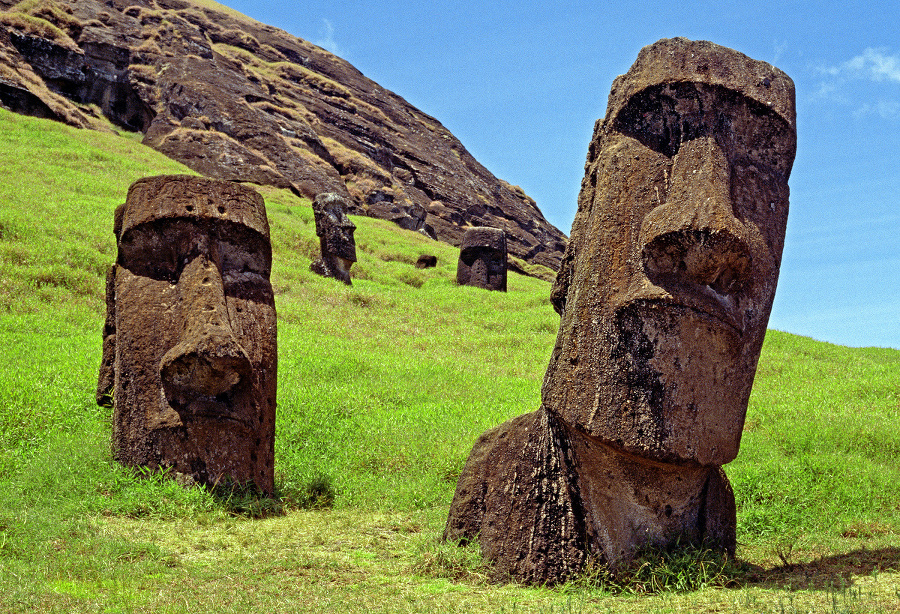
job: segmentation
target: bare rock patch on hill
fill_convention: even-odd
[[[81,128],[101,128],[101,115],[123,129],[142,132],[144,143],[209,177],[278,186],[310,198],[323,191],[344,195],[354,213],[391,220],[403,226],[425,229],[441,240],[458,246],[467,227],[490,226],[505,230],[511,256],[557,270],[567,238],[544,218],[534,201],[521,190],[491,175],[439,121],[368,79],[347,62],[314,45],[213,2],[194,3],[181,0],[0,0],[0,103],[14,111],[58,120]]]

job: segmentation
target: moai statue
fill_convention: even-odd
[[[351,286],[350,269],[356,259],[355,241],[353,234],[356,227],[347,216],[347,205],[343,198],[333,193],[322,193],[317,195],[313,202],[316,232],[320,239],[321,257],[310,265],[310,270],[324,277],[332,277],[341,281]]]
[[[422,254],[418,258],[415,264],[416,268],[423,269],[436,267],[437,263],[437,257],[433,255]]]
[[[229,484],[252,486],[263,493],[273,492],[273,475],[277,356],[275,303],[270,282],[271,250],[264,200],[257,192],[241,185],[191,176],[160,176],[137,180],[129,189],[126,203],[116,210],[114,230],[119,253],[107,281],[107,315],[97,396],[98,404],[114,406],[113,445],[115,458],[126,465],[171,469],[206,485]]]
[[[736,521],[734,496],[722,467],[737,455],[747,404],[776,287],[788,211],[788,180],[796,149],[794,85],[781,70],[712,43],[675,38],[644,47],[630,71],[614,81],[605,118],[596,124],[570,240],[551,297],[562,321],[543,384],[541,408],[485,432],[476,443],[460,477],[444,535],[447,540],[479,540],[484,557],[493,560],[498,577],[536,583],[556,583],[574,576],[590,558],[616,568],[643,548],[694,544],[734,554]]]
[[[462,285],[474,286],[490,290],[496,290],[505,292],[507,288],[507,252],[505,232],[501,229],[486,227],[476,227],[467,229],[463,236],[457,270],[457,284]]]

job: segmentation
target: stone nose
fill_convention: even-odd
[[[229,392],[244,382],[249,382],[252,372],[251,364],[246,352],[237,340],[230,325],[221,274],[213,259],[202,253],[185,267],[179,280],[179,290],[182,294],[182,313],[184,325],[180,341],[163,356],[160,365],[160,373],[167,395],[175,402],[186,403],[198,396],[215,396]]]
[[[683,144],[675,158],[666,203],[653,209],[645,218],[641,227],[642,260],[647,275],[656,283],[667,280],[706,287],[721,295],[739,292],[749,281],[751,266],[751,252],[747,227],[735,216],[731,196],[730,166],[725,154],[712,137],[702,137]]]

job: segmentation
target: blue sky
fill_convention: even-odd
[[[499,177],[520,186],[535,199],[547,219],[569,234],[594,121],[603,116],[612,79],[627,71],[641,47],[662,38],[677,36],[713,41],[779,67],[792,77],[797,87],[798,151],[791,178],[791,207],[784,257],[770,327],[842,345],[900,347],[900,206],[900,5],[895,0],[858,2],[760,1],[742,3],[657,1],[577,2],[555,5],[545,1],[443,2],[312,0],[299,4],[283,0],[226,0],[229,7],[335,52],[369,77],[443,123],[481,163]]]

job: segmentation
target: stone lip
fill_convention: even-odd
[[[276,186],[310,198],[321,192],[336,192],[349,200],[350,213],[386,219],[458,247],[468,226],[494,226],[506,231],[512,256],[557,270],[567,237],[546,220],[531,197],[487,171],[441,123],[370,80],[345,61],[312,44],[219,5],[195,4],[187,0],[58,0],[59,12],[28,8],[61,29],[53,41],[40,32],[7,27],[0,30],[0,64],[6,68],[0,82],[0,103],[14,111],[59,120],[78,127],[108,129],[108,125],[86,111],[91,104],[116,126],[144,134],[144,143],[210,178]],[[17,10],[12,0],[0,0],[0,9]]]

